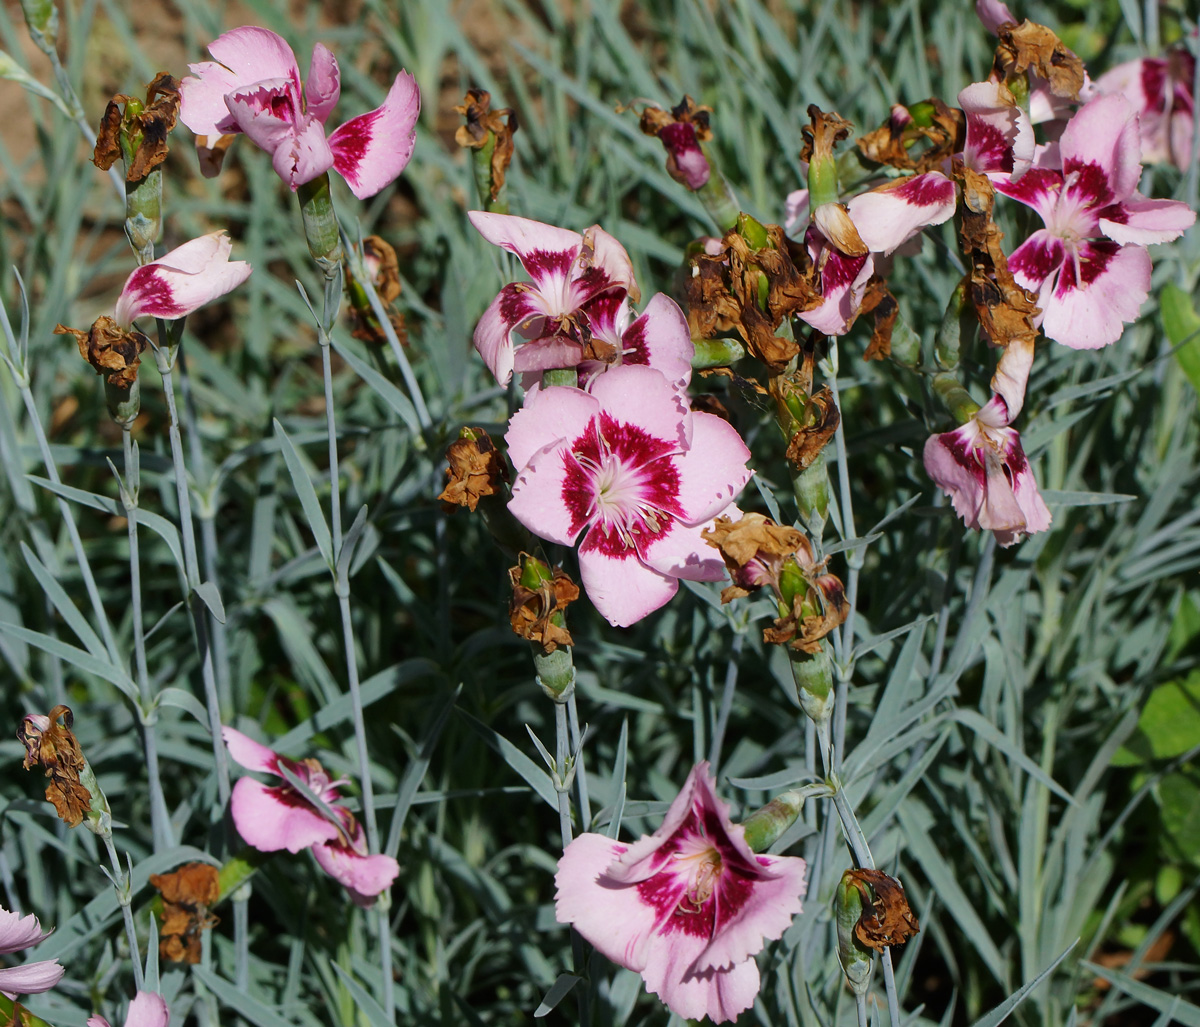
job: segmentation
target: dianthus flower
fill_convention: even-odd
[[[181,120],[192,132],[206,140],[242,132],[271,156],[274,170],[293,191],[332,168],[343,177],[356,197],[362,199],[377,193],[400,175],[412,155],[421,98],[414,78],[405,71],[397,75],[381,107],[349,119],[326,138],[325,125],[340,97],[340,71],[334,54],[320,43],[315,45],[306,84],[302,85],[296,55],[282,37],[266,29],[247,25],[224,33],[208,46],[214,61],[188,65],[193,74],[180,82]]]
[[[1122,63],[1095,80],[1095,91],[1099,94],[1120,94],[1130,101],[1137,113],[1142,161],[1149,163],[1169,162],[1186,171],[1192,160],[1194,102],[1193,92],[1196,60],[1184,44],[1172,48],[1161,57],[1149,57]]]
[[[56,986],[66,970],[55,960],[41,960],[14,967],[0,968],[0,991],[11,999],[19,995],[45,992]],[[38,918],[32,914],[23,916],[18,912],[7,911],[0,906],[0,955],[19,951],[35,945],[51,933],[42,931]]]
[[[724,577],[724,565],[701,538],[701,530],[730,504],[751,475],[745,465],[749,452],[734,428],[715,415],[690,411],[677,389],[658,370],[629,363],[593,377],[587,390],[557,386],[538,390],[513,417],[506,437],[510,459],[519,472],[509,507],[516,518],[539,537],[570,546],[583,534],[579,552],[581,583],[598,611],[615,625],[628,626],[665,604],[677,591],[679,579],[714,581]]]
[[[123,1027],[167,1027],[169,1020],[169,1012],[166,1002],[160,994],[153,992],[139,991],[129,1005]],[[112,1027],[104,1016],[95,1015],[87,1019],[87,1027]]]
[[[364,831],[349,809],[336,805],[344,780],[333,780],[316,759],[293,761],[279,755],[232,728],[224,727],[222,733],[231,757],[244,768],[283,777],[281,766],[300,779],[325,807],[320,809],[289,784],[270,787],[250,778],[239,779],[232,792],[231,807],[234,823],[243,839],[254,848],[267,852],[285,849],[294,854],[310,847],[319,865],[349,891],[356,904],[368,905],[393,882],[400,870],[395,859],[384,854],[368,855]]]
[[[683,1019],[698,1020],[706,1016],[716,1023],[734,1019],[752,1004],[761,984],[755,956],[768,940],[778,940],[800,910],[806,887],[804,860],[796,857],[757,855],[746,844],[743,826],[730,822],[728,805],[717,798],[707,762],[697,763],[657,831],[629,845],[592,832],[580,835],[565,849],[556,874],[556,918],[571,925],[605,957],[642,975],[647,988]]]
[[[482,316],[474,332],[474,345],[499,383],[507,386],[514,371],[536,371],[577,366],[583,359],[592,334],[591,318],[596,300],[618,303],[629,295],[635,302],[639,297],[629,256],[619,242],[596,225],[581,234],[516,216],[471,211],[467,217],[486,240],[516,254],[532,281],[506,284]],[[614,312],[606,306],[609,321]]]
[[[1125,322],[1132,322],[1149,293],[1151,264],[1146,245],[1174,240],[1195,221],[1195,213],[1182,202],[1145,198],[1136,191],[1141,172],[1137,115],[1124,96],[1108,95],[1091,100],[1078,111],[1064,129],[1058,149],[1062,167],[1035,166],[1015,182],[995,181],[996,190],[1037,210],[1045,224],[1012,253],[1007,263],[1019,285],[1038,293],[1042,329],[1047,336],[1074,349],[1098,349],[1119,339]]]

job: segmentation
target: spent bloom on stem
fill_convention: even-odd
[[[596,225],[581,234],[516,216],[471,211],[467,217],[486,240],[516,254],[532,281],[506,284],[485,312],[474,331],[474,345],[499,383],[507,386],[514,371],[538,371],[577,366],[590,351],[593,302],[602,296],[619,302],[628,295],[635,301],[640,298],[629,257],[619,242]]]
[[[54,987],[65,973],[65,969],[55,960],[42,960],[15,967],[0,968],[0,992],[11,998],[24,994],[42,993]],[[9,911],[0,907],[0,954],[7,954],[19,951],[35,945],[48,936],[50,932],[42,931],[38,918],[32,914],[23,916],[18,912]]]
[[[347,889],[356,903],[366,906],[391,885],[400,870],[395,859],[384,854],[368,855],[364,831],[349,809],[336,805],[344,780],[333,780],[316,759],[294,761],[279,755],[232,728],[223,727],[223,737],[233,760],[248,769],[285,777],[285,784],[271,787],[250,778],[239,779],[231,796],[232,818],[240,834],[247,843],[262,852],[286,849],[294,854],[310,847],[320,867]],[[318,802],[310,799],[286,781],[284,770],[299,779]]]
[[[730,822],[728,805],[717,798],[707,762],[697,763],[657,831],[629,845],[592,832],[579,836],[564,850],[556,877],[556,918],[571,924],[608,959],[641,974],[648,988],[676,1014],[687,1019],[709,1018],[717,1024],[735,1018],[752,1004],[761,984],[754,956],[768,940],[778,939],[800,911],[806,887],[804,860],[794,857],[756,855],[745,841],[743,826]]]
[[[169,1011],[166,1003],[162,996],[154,992],[139,991],[130,1003],[124,1022],[124,1027],[167,1027],[169,1020]],[[112,1027],[104,1016],[94,1015],[87,1020],[87,1027]]]
[[[325,125],[340,97],[340,71],[334,54],[320,43],[315,45],[306,84],[302,84],[296,56],[284,39],[268,29],[246,26],[226,32],[208,46],[214,61],[188,65],[193,74],[180,83],[182,122],[204,141],[242,132],[272,156],[274,170],[293,191],[332,168],[344,178],[356,197],[362,199],[377,193],[400,175],[412,154],[421,99],[414,78],[405,71],[397,75],[381,107],[348,120],[326,138]]]
[[[587,390],[564,387],[541,388],[513,418],[506,436],[510,458],[519,472],[508,509],[533,533],[558,544],[571,545],[583,534],[579,555],[581,583],[598,611],[613,624],[626,627],[664,605],[677,591],[679,578],[714,581],[724,576],[724,565],[701,538],[701,530],[730,504],[752,474],[744,465],[750,454],[734,428],[715,415],[690,411],[676,388],[656,369],[631,364],[617,367],[593,378]]]
[[[1007,260],[1019,285],[1038,293],[1042,329],[1047,336],[1074,349],[1096,349],[1118,340],[1125,322],[1132,322],[1149,293],[1152,267],[1146,245],[1174,240],[1195,221],[1195,213],[1180,201],[1147,199],[1136,191],[1141,172],[1137,115],[1125,97],[1109,94],[1086,103],[1066,126],[1058,146],[1062,167],[1035,166],[1015,182],[996,181],[996,190],[1035,209],[1044,222]]]

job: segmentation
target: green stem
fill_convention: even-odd
[[[123,916],[125,929],[130,950],[130,956],[133,967],[135,984],[138,991],[144,990],[145,983],[136,932],[132,914],[128,880],[121,867],[119,858],[112,840],[111,831],[100,833],[114,873],[114,884]]]

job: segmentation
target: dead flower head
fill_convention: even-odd
[[[74,337],[81,356],[91,364],[98,374],[105,375],[108,384],[124,390],[131,389],[137,378],[141,355],[149,345],[149,341],[145,335],[135,329],[125,329],[110,316],[100,316],[87,332],[57,324],[53,334],[68,334]]]
[[[460,438],[451,444],[447,451],[446,487],[437,498],[442,501],[446,512],[453,512],[455,506],[465,507],[474,512],[482,497],[503,493],[508,477],[504,459],[484,429],[464,427],[460,433]]]
[[[909,906],[904,890],[898,880],[878,870],[861,868],[846,871],[843,877],[843,884],[851,884],[857,888],[862,900],[862,914],[854,930],[855,937],[864,946],[879,951],[891,946],[903,944],[920,930],[919,922]]]
[[[59,704],[46,715],[27,715],[17,730],[17,737],[27,749],[23,764],[27,770],[38,764],[45,768],[45,776],[51,779],[44,795],[54,806],[59,817],[70,827],[78,826],[91,809],[93,795],[81,780],[81,775],[92,778],[91,772],[71,728],[73,717],[71,709]]]
[[[455,139],[460,147],[482,150],[494,139],[494,145],[490,160],[490,196],[492,201],[496,201],[505,183],[507,170],[514,154],[514,142],[513,137],[519,126],[515,111],[509,107],[494,111],[490,109],[490,93],[485,90],[473,88],[468,90],[463,103],[453,108],[467,120],[456,130]]]
[[[552,653],[560,646],[573,646],[573,639],[566,627],[563,615],[568,604],[579,598],[580,589],[561,567],[555,567],[551,573],[546,564],[522,552],[520,564],[508,569],[513,592],[510,604],[510,622],[515,633],[542,647],[543,653]]]
[[[122,94],[115,95],[107,105],[96,140],[93,163],[102,170],[108,170],[118,158],[124,159],[127,181],[136,183],[165,161],[168,152],[167,137],[176,124],[180,107],[178,82],[167,73],[161,71],[148,86],[145,101]]]
[[[712,527],[700,533],[706,542],[719,550],[734,582],[722,591],[722,603],[743,597],[768,585],[778,594],[780,577],[784,560],[802,550],[807,560],[811,561],[811,547],[803,532],[795,528],[777,524],[762,513],[746,513],[737,522],[725,515],[717,517]]]
[[[159,951],[162,957],[171,961],[198,964],[201,957],[201,933],[219,923],[218,919],[209,913],[209,908],[217,902],[220,896],[218,869],[208,863],[192,862],[181,866],[170,874],[150,875],[148,882],[162,894],[162,904]]]
[[[400,342],[405,345],[408,341],[404,314],[392,306],[401,294],[398,259],[394,248],[379,235],[371,235],[362,239],[362,264]],[[354,277],[348,261],[345,265],[345,281],[350,303],[353,336],[363,341],[381,345],[387,341],[387,337],[374,313],[365,289]]]
[[[711,170],[700,144],[712,139],[710,123],[711,107],[696,104],[690,96],[685,95],[681,103],[667,111],[651,105],[644,110],[640,120],[640,128],[643,133],[660,139],[667,151],[667,170],[673,179],[692,190],[699,190],[708,182]]]
[[[1046,81],[1054,95],[1072,101],[1077,100],[1085,81],[1084,63],[1048,27],[1025,19],[1019,26],[1008,22],[996,28],[1000,40],[994,56],[994,74],[1008,84],[1019,76],[1032,73]]]

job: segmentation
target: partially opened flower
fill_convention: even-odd
[[[613,292],[596,298],[587,308],[591,335],[590,354],[579,365],[580,383],[584,384],[591,375],[622,364],[644,365],[658,370],[681,391],[686,389],[691,377],[692,367],[691,361],[695,350],[687,320],[678,304],[664,293],[656,293],[639,316],[628,299]]]
[[[340,97],[340,71],[334,54],[319,43],[315,45],[306,84],[302,84],[296,55],[282,37],[266,29],[246,25],[222,34],[208,48],[215,61],[188,65],[193,74],[180,83],[182,122],[204,141],[242,132],[271,155],[275,171],[293,191],[332,168],[344,177],[355,196],[361,199],[375,194],[400,176],[413,151],[420,98],[414,78],[405,71],[397,75],[381,107],[348,120],[326,138],[325,125]]]
[[[42,993],[54,987],[65,973],[65,969],[55,960],[42,960],[14,967],[0,968],[0,992],[11,998],[24,994]],[[42,931],[37,917],[31,914],[23,917],[20,913],[6,910],[0,907],[0,954],[13,953],[35,945],[48,936],[50,932]]]
[[[153,992],[139,991],[130,1003],[124,1022],[124,1027],[167,1027],[169,1020],[169,1012],[166,1002],[160,994]],[[95,1015],[87,1019],[87,1027],[112,1027],[104,1016]]]
[[[1137,113],[1142,161],[1150,163],[1169,162],[1186,171],[1192,159],[1192,149],[1195,99],[1193,95],[1196,60],[1185,45],[1178,45],[1160,57],[1149,57],[1119,64],[1094,82],[1097,94],[1120,94],[1130,101]]]
[[[556,918],[569,924],[611,961],[642,974],[646,987],[679,1016],[694,1021],[706,1016],[716,1023],[732,1020],[752,1005],[761,983],[754,958],[766,941],[779,939],[799,912],[806,887],[804,860],[794,857],[757,855],[746,844],[743,826],[730,822],[728,805],[717,798],[707,762],[697,763],[657,831],[629,845],[599,834],[585,833],[570,843],[560,860],[556,880]]]
[[[679,579],[716,581],[724,576],[724,564],[701,538],[701,532],[713,518],[727,508],[751,475],[745,465],[750,453],[735,430],[718,416],[690,411],[680,393],[659,371],[629,363],[592,378],[587,391],[559,386],[539,390],[512,419],[507,436],[510,459],[519,471],[509,508],[518,520],[540,537],[570,546],[582,535],[579,558],[582,585],[599,612],[614,625],[628,626],[662,606],[677,592]]]
[[[532,281],[506,284],[480,319],[474,333],[474,345],[499,383],[506,386],[514,371],[534,371],[577,366],[584,358],[584,349],[590,339],[592,302],[601,297],[618,302],[628,296],[635,302],[640,298],[629,257],[620,243],[596,225],[581,234],[516,216],[471,211],[467,217],[485,239],[517,255]]]
[[[336,805],[344,780],[333,780],[316,759],[293,761],[279,755],[232,728],[223,727],[223,737],[233,760],[248,769],[284,777],[281,767],[301,781],[317,801],[313,802],[290,783],[271,787],[250,778],[241,778],[234,787],[230,803],[234,823],[245,842],[261,851],[287,850],[293,854],[310,847],[319,865],[347,889],[358,904],[368,905],[395,880],[400,868],[391,856],[368,853],[363,829],[349,809]]]
[[[1046,224],[1012,253],[1007,264],[1020,285],[1037,293],[1045,335],[1075,349],[1096,349],[1118,340],[1125,322],[1132,322],[1149,293],[1151,264],[1146,245],[1174,240],[1195,221],[1195,213],[1180,201],[1146,199],[1136,191],[1141,172],[1137,116],[1124,96],[1101,96],[1082,107],[1064,129],[1059,145],[1061,168],[1035,167],[1015,182],[996,181],[996,190],[1035,209]]]

